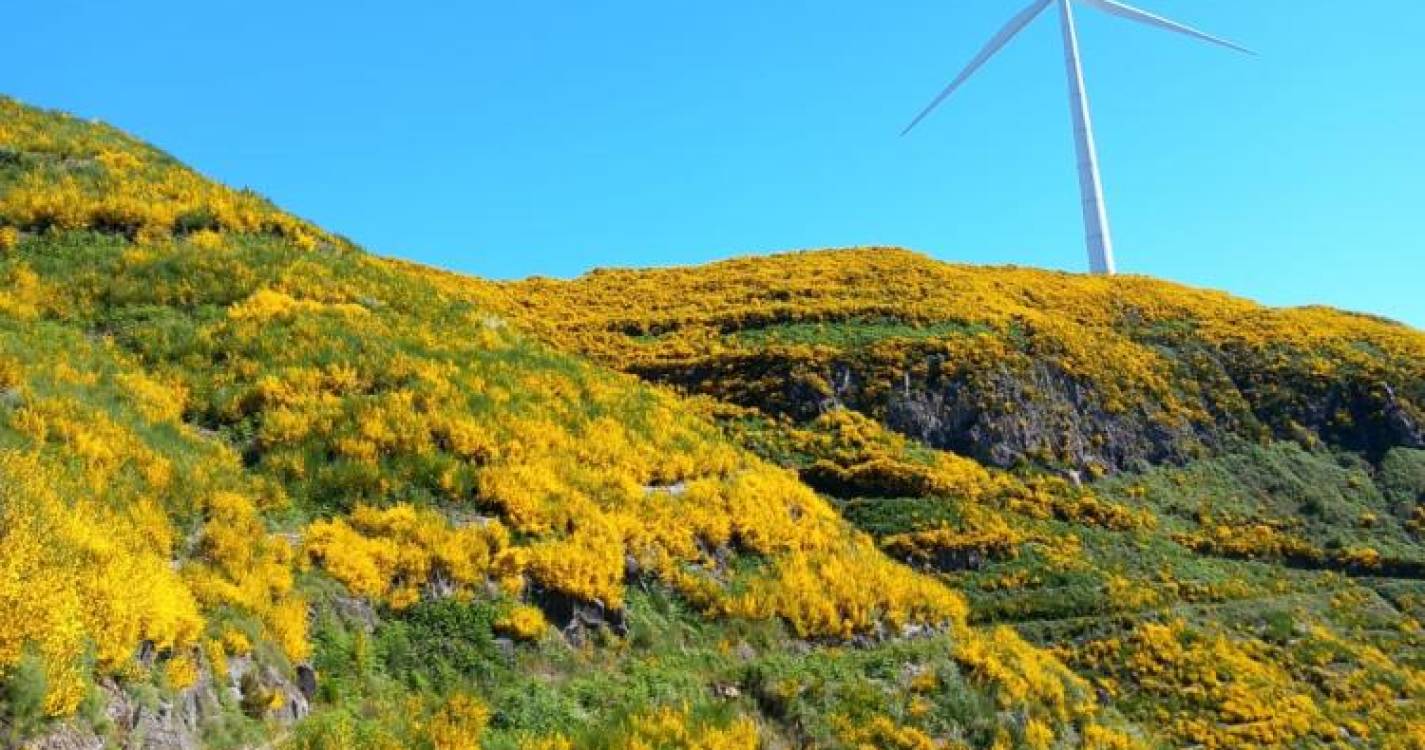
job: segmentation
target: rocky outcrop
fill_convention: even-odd
[[[309,665],[299,665],[291,678],[275,665],[261,663],[250,656],[234,656],[228,660],[227,675],[219,678],[204,666],[195,684],[168,697],[152,698],[135,695],[110,678],[97,686],[103,697],[105,732],[101,734],[93,726],[76,719],[57,726],[23,746],[28,750],[99,750],[103,748],[122,748],[126,750],[197,750],[204,747],[204,728],[238,711],[285,726],[307,716],[317,685],[317,675]]]
[[[953,451],[987,464],[1006,468],[1025,463],[1065,466],[1080,470],[1114,470],[1158,463],[1182,461],[1216,446],[1220,438],[1213,426],[1176,418],[1150,403],[1119,411],[1108,410],[1092,389],[1048,365],[1037,363],[1025,373],[1000,369],[980,378],[975,386],[957,380],[907,382],[907,387],[890,391],[882,404],[862,404],[880,413],[886,426],[937,448]]]
[[[534,588],[531,592],[531,599],[543,612],[550,623],[554,625],[569,642],[577,645],[585,642],[595,631],[608,630],[619,636],[628,635],[628,624],[624,610],[610,608],[599,602],[587,602],[554,589]]]
[[[1175,369],[1169,383],[1170,393],[1104,393],[1096,383],[1067,371],[1049,358],[1022,356],[978,366],[949,361],[933,351],[895,361],[852,352],[827,360],[805,359],[781,351],[637,368],[637,374],[694,392],[711,393],[738,404],[805,421],[833,409],[850,407],[913,439],[1005,469],[1023,464],[1095,475],[1190,461],[1247,443],[1271,439],[1316,440],[1378,458],[1393,447],[1425,447],[1425,417],[1420,406],[1425,385],[1388,383],[1369,373],[1337,373],[1328,378],[1311,378],[1293,370],[1276,370],[1256,354],[1197,346],[1161,351]]]

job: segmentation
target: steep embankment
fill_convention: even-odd
[[[6,741],[84,742],[257,745],[279,735],[296,747],[754,747],[758,742],[921,746],[933,737],[984,746],[999,742],[1038,745],[1055,737],[1129,743],[1085,684],[1052,656],[1005,632],[989,636],[967,627],[964,599],[941,582],[895,562],[794,475],[735,444],[712,418],[713,404],[677,396],[543,345],[506,323],[507,292],[491,285],[376,258],[246,192],[220,186],[115,129],[0,99],[0,520],[0,668]]]

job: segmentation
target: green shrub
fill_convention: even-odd
[[[1425,450],[1397,448],[1387,453],[1380,466],[1378,482],[1387,497],[1392,503],[1409,504],[1425,502]]]
[[[0,677],[0,738],[4,739],[4,747],[16,747],[23,738],[33,734],[45,721],[43,708],[47,682],[42,660],[32,652],[26,652],[17,664]]]

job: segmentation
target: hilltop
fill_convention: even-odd
[[[871,248],[740,259],[687,269],[597,271],[570,283],[535,279],[512,286],[530,326],[555,343],[627,372],[800,421],[838,405],[854,409],[928,445],[1004,468],[1028,464],[1100,475],[1217,453],[1237,442],[1310,437],[1376,456],[1396,445],[1425,449],[1425,339],[1419,332],[1384,320],[1322,308],[1270,309],[1233,296],[1140,277],[1095,277],[1016,268],[981,268],[944,264],[904,250]]]
[[[0,529],[0,731],[9,745],[158,747],[692,748],[861,747],[906,748],[1409,745],[1425,732],[1420,611],[1425,605],[1425,335],[1387,321],[1324,309],[1274,310],[1225,295],[1153,281],[947,265],[901,249],[801,252],[678,269],[596,271],[573,281],[486,282],[377,256],[248,192],[226,188],[119,130],[0,98]]]

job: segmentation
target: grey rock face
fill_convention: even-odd
[[[1377,457],[1392,447],[1425,447],[1425,382],[1387,383],[1368,373],[1344,370],[1322,381],[1293,370],[1274,369],[1270,354],[1167,344],[1157,347],[1173,369],[1162,393],[1105,393],[1103,387],[1065,370],[1051,358],[1020,353],[999,361],[968,363],[952,361],[942,352],[847,353],[828,363],[773,351],[704,363],[637,367],[638,375],[696,392],[714,392],[739,404],[805,421],[838,407],[856,410],[930,446],[959,453],[1003,469],[1026,463],[1061,471],[1109,473],[1165,463],[1179,463],[1221,451],[1232,444],[1270,439],[1315,439]]]
[[[98,685],[105,702],[104,714],[110,729],[107,737],[99,735],[91,728],[76,720],[65,723],[30,741],[24,747],[28,750],[98,750],[102,748],[122,748],[126,750],[199,750],[203,745],[203,728],[235,706],[254,709],[256,716],[289,725],[310,713],[310,701],[316,690],[317,676],[309,665],[299,665],[293,681],[273,665],[257,663],[251,656],[236,656],[229,659],[227,678],[219,679],[204,667],[194,685],[167,698],[149,702],[140,699],[110,679]]]
[[[883,413],[883,422],[890,428],[935,447],[967,455],[989,465],[1007,468],[1022,463],[1053,464],[1078,470],[1093,469],[1111,471],[1146,464],[1181,461],[1218,446],[1222,438],[1217,424],[1193,422],[1170,415],[1153,403],[1111,411],[1091,388],[1046,364],[1037,363],[1026,372],[1012,372],[1005,368],[984,375],[975,386],[958,380],[911,381],[910,386],[888,392],[883,403],[866,405]]]
[[[623,610],[609,608],[599,602],[586,602],[558,591],[546,589],[536,589],[531,592],[531,600],[542,609],[549,621],[558,628],[569,642],[576,644],[584,642],[593,632],[604,629],[621,636],[628,634],[628,623]]]

